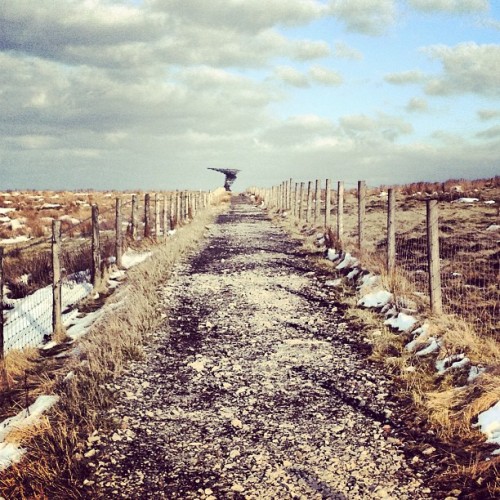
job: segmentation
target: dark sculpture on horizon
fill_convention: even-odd
[[[213,170],[224,174],[225,176],[225,180],[224,187],[226,191],[231,191],[230,187],[233,184],[237,177],[237,175],[240,171],[241,170],[233,169],[224,169],[214,168],[210,168],[208,169]]]

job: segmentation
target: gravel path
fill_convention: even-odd
[[[377,368],[366,361],[366,347],[341,319],[324,279],[316,275],[297,244],[293,242],[258,209],[235,196],[231,210],[212,226],[202,252],[177,268],[171,280],[160,290],[167,318],[164,330],[157,332],[147,350],[147,360],[134,363],[114,388],[121,394],[112,413],[121,428],[109,436],[95,435],[89,459],[93,460],[95,473],[85,482],[95,495],[103,498],[230,499],[370,499],[377,498],[416,499],[434,498],[422,479],[406,461],[397,439],[392,436],[388,424],[395,410],[387,400],[392,384]]]

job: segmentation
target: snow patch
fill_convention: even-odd
[[[152,252],[144,252],[140,253],[132,250],[128,250],[122,257],[122,266],[126,269],[130,269],[130,268],[143,262],[152,256]]]
[[[54,395],[40,395],[33,404],[16,415],[7,419],[0,423],[0,470],[4,470],[12,464],[18,462],[26,451],[17,443],[10,442],[5,444],[5,440],[13,431],[22,429],[34,425],[39,419],[43,413],[49,410],[52,406],[58,402],[60,396]]]
[[[495,444],[500,446],[500,400],[496,404],[489,409],[479,414],[478,418],[478,422],[474,427],[479,427],[481,431],[486,435],[487,439],[487,443]],[[500,450],[497,450],[493,453],[498,454]]]
[[[431,337],[427,340],[429,341],[428,346],[415,353],[416,356],[425,356],[439,350],[440,346],[440,341],[433,337]]]
[[[479,201],[479,199],[477,198],[472,198],[464,197],[456,200],[456,202],[461,203],[473,203]]]
[[[401,332],[407,331],[411,328],[417,323],[417,319],[414,317],[405,313],[401,312],[396,316],[388,319],[384,321],[384,324],[392,328]]]
[[[17,236],[19,237],[4,239],[0,239],[0,244],[15,244],[25,242],[29,240],[30,239],[26,236]]]
[[[450,370],[454,369],[458,369],[470,363],[470,359],[464,356],[466,355],[462,353],[460,354],[456,354],[440,360],[436,360],[435,366],[439,374],[443,374]]]
[[[329,248],[327,251],[327,259],[333,261],[334,261],[340,258],[340,253],[335,250],[336,249]]]
[[[391,293],[386,290],[379,290],[367,294],[358,301],[358,306],[369,308],[380,308],[386,305],[392,300],[393,296]]]
[[[343,259],[336,267],[337,270],[352,268],[359,265],[359,264],[358,260],[349,253],[346,253]]]

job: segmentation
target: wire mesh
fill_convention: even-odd
[[[460,195],[455,194],[448,196],[439,197],[439,224],[441,280],[444,311],[458,316],[473,326],[476,332],[496,336],[500,336],[500,328],[498,324],[500,297],[499,285],[500,271],[499,229],[498,220],[499,210],[495,202],[476,199],[477,203],[461,203]],[[391,282],[400,294],[408,293],[421,298],[422,304],[429,304],[429,274],[426,200],[432,194],[397,191],[396,196],[395,217],[396,239],[396,279]],[[385,266],[387,257],[387,226],[388,198],[386,192],[377,189],[367,191],[362,258]],[[345,250],[357,254],[359,240],[357,183],[345,183],[342,218],[343,224],[342,244]],[[307,221],[308,185],[314,189],[314,182],[297,183],[298,193],[291,197],[299,201],[292,213],[303,222]],[[279,204],[277,187],[270,189],[258,189],[259,196],[265,196],[265,205],[275,210]],[[338,218],[337,185],[332,184],[330,226],[335,234]],[[325,206],[325,191],[323,188],[321,199],[321,222],[319,226],[323,225]],[[311,217],[315,209],[311,206]]]

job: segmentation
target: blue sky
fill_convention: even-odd
[[[327,177],[352,183],[361,178],[374,186],[425,180],[488,177],[500,174],[500,2],[493,0],[148,0],[3,0],[0,7],[0,172],[0,189],[18,188],[175,189],[179,188],[210,189],[221,183],[220,177],[206,167],[242,169],[235,189],[256,185],[269,186],[291,177],[298,181]]]

